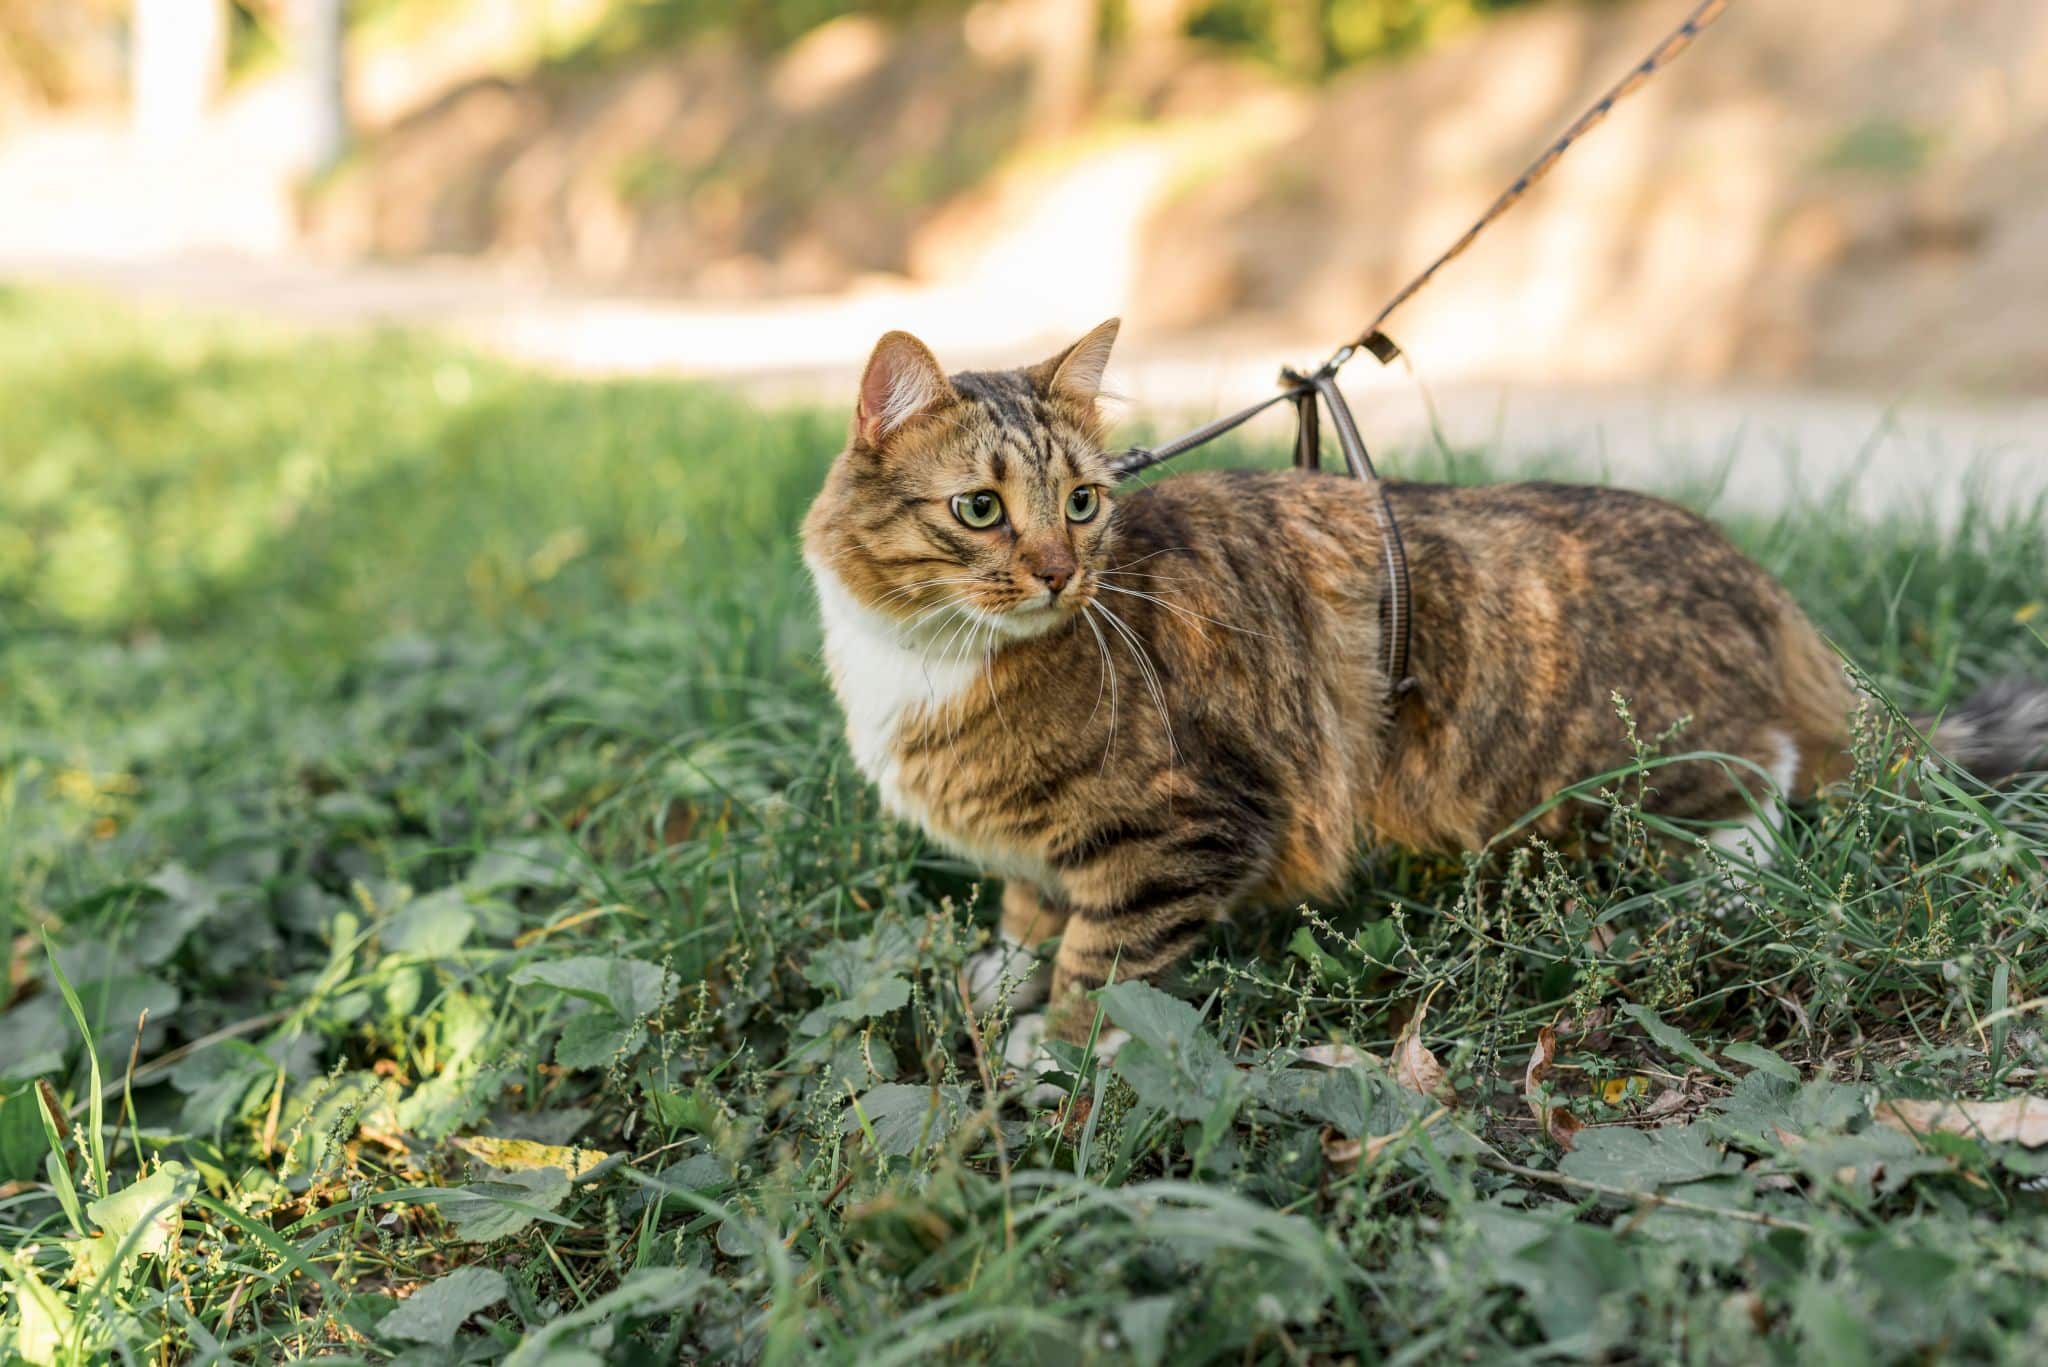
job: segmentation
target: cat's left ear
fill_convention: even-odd
[[[1032,369],[1030,373],[1034,384],[1046,393],[1062,393],[1086,403],[1092,403],[1098,398],[1105,369],[1120,326],[1120,318],[1111,318],[1096,327],[1068,348]]]

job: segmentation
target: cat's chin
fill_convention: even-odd
[[[1066,622],[1073,613],[1061,606],[1049,604],[1016,608],[988,620],[1010,640],[1024,640],[1043,635]]]

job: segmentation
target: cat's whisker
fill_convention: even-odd
[[[1134,565],[1141,564],[1159,556],[1177,552],[1188,552],[1193,548],[1186,546],[1177,546],[1159,549],[1130,561],[1111,567],[1111,571],[1123,571]]]
[[[1267,640],[1277,639],[1269,634],[1242,628],[1172,603],[1157,595],[1107,584],[1101,584],[1103,590],[1146,600],[1187,617],[1245,635]]]
[[[997,630],[993,622],[983,624],[988,636],[988,643],[983,649],[981,660],[981,671],[991,704],[1006,730],[1010,730],[1010,724],[1004,712],[994,686],[992,660],[999,643],[997,639]]]
[[[945,637],[939,663],[943,666],[950,662],[951,644],[974,619],[971,613],[961,612],[960,621],[955,623]],[[924,675],[932,707],[936,709],[938,705],[936,684],[931,675],[931,650],[940,645],[936,639],[920,656],[920,667]]]
[[[950,584],[978,582],[979,577],[970,575],[938,577],[900,586],[879,598],[874,605],[878,609],[889,604],[899,597],[905,597],[935,587]]]
[[[1090,605],[1100,612],[1123,637],[1132,654],[1155,704],[1167,739],[1170,763],[1177,764],[1179,760],[1177,744],[1172,728],[1161,679],[1137,635],[1123,619],[1106,605],[1098,602]]]
[[[1105,683],[1108,689],[1110,702],[1109,728],[1099,772],[1106,772],[1113,750],[1116,734],[1118,707],[1116,674],[1111,656],[1101,630],[1092,617],[1084,613],[1082,618],[1096,638],[1101,661],[1102,674],[1099,682],[1096,709],[1100,709]],[[1094,605],[1091,601],[1083,606],[1092,610]],[[1088,721],[1092,722],[1096,711],[1092,710]]]

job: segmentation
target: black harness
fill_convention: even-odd
[[[1721,16],[1731,0],[1701,0],[1686,20],[1554,141],[1456,242],[1393,296],[1356,340],[1344,344],[1313,372],[1282,369],[1279,393],[1155,447],[1130,447],[1113,462],[1120,479],[1210,442],[1279,403],[1293,402],[1298,421],[1294,467],[1316,471],[1321,461],[1321,410],[1327,407],[1348,471],[1374,490],[1374,514],[1380,527],[1385,575],[1380,604],[1382,659],[1390,701],[1396,702],[1416,686],[1408,667],[1412,613],[1408,562],[1395,514],[1335,378],[1338,370],[1362,349],[1386,365],[1403,353],[1381,329],[1388,317],[1415,295],[1546,174],[1572,145],[1605,118],[1614,106],[1690,46],[1701,31]]]

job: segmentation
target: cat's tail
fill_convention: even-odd
[[[1992,683],[1942,714],[1926,731],[1937,750],[1979,778],[1995,784],[2022,773],[2048,769],[2048,683],[2009,676]]]

